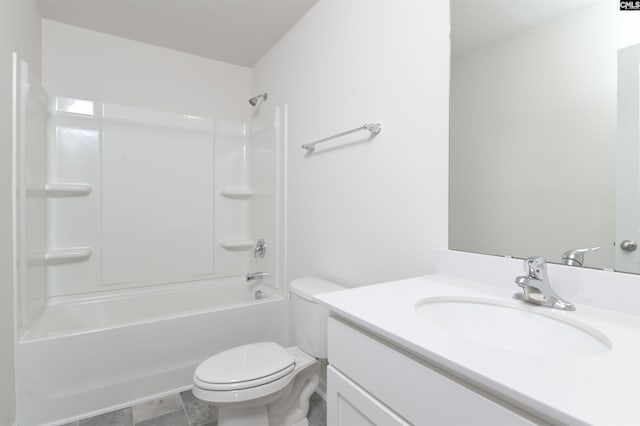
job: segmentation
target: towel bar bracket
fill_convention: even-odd
[[[364,128],[372,133],[377,134],[382,130],[381,124],[377,123],[368,123],[363,126]]]

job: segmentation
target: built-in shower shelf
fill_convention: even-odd
[[[254,194],[253,190],[249,188],[223,188],[220,192],[224,197],[232,199],[247,199],[251,198]]]
[[[255,247],[255,242],[252,240],[229,240],[220,242],[220,246],[227,250],[232,251],[240,251],[249,250]]]
[[[48,195],[55,196],[82,196],[87,195],[92,192],[92,187],[90,184],[74,183],[53,183],[45,185],[45,191]]]
[[[82,261],[88,259],[92,254],[92,247],[72,247],[74,248],[58,249],[54,249],[49,251],[45,253],[45,260],[50,263],[66,263],[71,262]]]

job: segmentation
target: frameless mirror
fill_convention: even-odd
[[[640,65],[640,12],[620,11],[618,1],[604,0],[451,0],[452,41],[450,139],[450,249],[516,257],[543,256],[552,262],[563,263],[563,253],[575,249],[600,249],[573,255],[584,266],[640,273],[640,250],[634,251],[632,242],[640,240],[640,174],[638,72]]]

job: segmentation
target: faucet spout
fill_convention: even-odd
[[[245,276],[247,282],[251,281],[260,280],[270,275],[270,273],[268,272],[255,272],[253,273],[247,273]]]
[[[524,267],[526,276],[519,276],[515,278],[515,283],[523,289],[523,292],[514,294],[514,298],[525,302],[553,308],[563,310],[571,311],[575,310],[575,306],[571,303],[561,298],[551,287],[547,274],[546,261],[540,257],[531,257],[524,260]]]
[[[525,288],[529,285],[529,278],[525,276],[518,276],[517,278],[516,276],[515,282],[516,284],[524,289]]]

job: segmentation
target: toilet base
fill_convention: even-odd
[[[258,407],[236,408],[222,408],[219,410],[218,421],[218,426],[270,426],[269,419],[266,406],[256,406]],[[306,418],[287,426],[309,426],[308,418]]]
[[[266,405],[257,405],[259,406],[243,407],[220,407],[218,417],[218,426],[269,426],[268,414]]]

